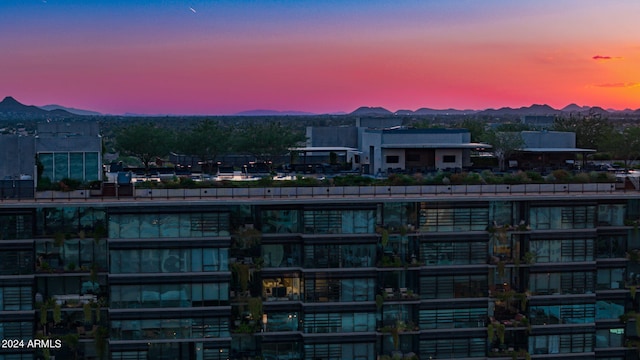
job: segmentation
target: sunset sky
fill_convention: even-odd
[[[229,114],[252,109],[293,110],[324,113],[355,110],[358,106],[382,106],[392,111],[419,107],[473,109],[526,106],[545,103],[559,109],[571,103],[609,108],[640,108],[640,1],[636,0],[445,0],[246,0],[5,0],[0,2],[0,97],[11,96],[28,105],[56,104],[114,114],[130,113],[159,114]]]

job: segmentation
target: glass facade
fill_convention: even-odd
[[[529,339],[529,353],[533,355],[544,354],[580,353],[592,352],[594,347],[594,336],[590,333],[580,333],[576,334],[543,335],[531,336]]]
[[[637,200],[598,199],[564,201],[535,198],[461,200],[455,197],[449,199],[404,201],[365,199],[340,203],[329,197],[309,203],[304,200],[197,203],[163,199],[162,206],[142,202],[109,204],[88,199],[85,204],[50,202],[13,208],[8,204],[0,213],[0,337],[29,339],[38,336],[71,336],[79,338],[78,356],[117,359],[295,359],[470,358],[543,356],[561,358],[566,355],[615,359],[636,336],[633,327],[621,322],[640,307],[639,298],[634,296],[640,272],[636,257],[640,240],[629,220],[640,213]],[[43,158],[52,173],[78,176],[92,160],[80,153],[53,153]],[[71,350],[68,346],[52,354],[64,358]],[[0,359],[12,355],[0,350]]]
[[[160,213],[158,214],[115,214],[110,216],[109,221],[109,237],[116,239],[159,238],[179,238],[206,237],[229,236],[229,213],[180,213],[168,214]]]
[[[84,182],[88,182],[100,179],[101,165],[99,162],[99,152],[60,152],[50,153],[44,152],[38,154],[38,159],[43,166],[42,178],[47,178],[53,182],[57,182],[66,178],[78,180]]]
[[[215,272],[228,270],[228,249],[212,248],[177,249],[173,248],[165,249],[150,248],[148,249],[138,249],[116,250],[111,251],[110,258],[111,265],[110,272],[116,274],[155,273],[175,273],[198,272]]]

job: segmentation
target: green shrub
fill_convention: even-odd
[[[533,171],[526,171],[526,176],[534,183],[542,183],[544,182],[544,178],[540,173]]]
[[[391,174],[385,183],[385,185],[396,186],[403,186],[414,185],[416,180],[412,177],[407,175],[399,174]]]
[[[495,174],[488,170],[484,170],[481,172],[481,176],[487,184],[502,184],[503,182],[503,178],[495,175]]]
[[[448,181],[450,178],[451,174],[447,172],[438,172],[431,180],[431,184],[434,184],[439,185],[445,183],[442,181],[446,178]]]
[[[597,172],[593,171],[589,173],[589,175],[591,182],[596,182],[600,183],[613,182],[615,181],[615,175],[605,172]]]
[[[451,184],[457,185],[459,184],[463,184],[467,176],[467,173],[454,173],[449,177],[450,183]]]
[[[508,174],[504,176],[503,181],[506,184],[523,184],[528,183],[531,181],[530,180],[525,172],[520,171],[514,174]]]
[[[576,183],[589,183],[591,179],[590,178],[589,174],[585,173],[579,173],[574,176],[572,180]]]
[[[484,182],[480,174],[476,173],[469,173],[464,180],[464,184],[476,185],[481,184]]]
[[[82,183],[78,180],[66,178],[60,180],[59,184],[60,190],[65,191],[70,191],[79,189]]]
[[[561,169],[557,169],[552,172],[552,174],[555,180],[555,182],[562,183],[567,183],[571,179],[571,175],[568,171]]]

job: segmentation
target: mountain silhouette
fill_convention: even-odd
[[[380,107],[371,107],[363,106],[350,113],[350,115],[365,116],[365,115],[369,116],[373,115],[374,116],[387,116],[392,115],[394,114],[390,111],[384,108]]]
[[[46,111],[63,110],[76,115],[89,116],[97,116],[104,115],[100,113],[95,111],[80,109],[73,108],[69,107],[65,107],[60,105],[54,104],[49,104],[51,105],[46,105],[38,107]]]
[[[45,117],[49,116],[62,117],[74,117],[75,115],[67,111],[59,109],[48,111],[32,105],[25,105],[19,102],[14,98],[10,96],[6,96],[0,103],[0,114],[21,117],[29,116],[34,117]]]
[[[555,109],[548,105],[544,104],[535,104],[528,107],[512,108],[508,107],[504,107],[499,109],[489,109],[482,111],[478,113],[479,115],[500,116],[510,115],[512,116],[535,115],[561,115],[563,111]]]

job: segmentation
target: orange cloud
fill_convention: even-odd
[[[611,88],[632,88],[640,86],[640,83],[607,83],[603,84],[599,84],[595,85],[596,87]]]

